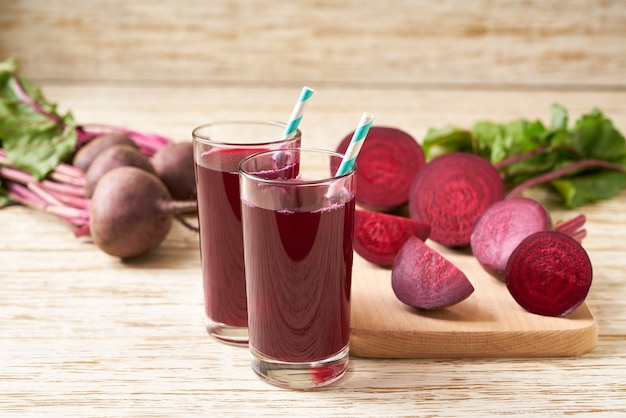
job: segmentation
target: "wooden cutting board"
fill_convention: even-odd
[[[505,357],[516,358],[574,356],[591,351],[595,346],[597,339],[597,323],[585,303],[568,316],[558,318],[546,317],[530,313],[521,308],[510,295],[504,283],[485,272],[474,257],[467,253],[457,252],[427,241],[429,245],[437,250],[464,272],[475,288],[474,293],[467,299],[451,307],[434,311],[421,311],[405,305],[396,298],[391,287],[391,269],[375,266],[355,254],[352,288],[352,306],[350,352],[354,356],[385,358],[434,358]]]

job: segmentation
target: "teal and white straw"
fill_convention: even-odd
[[[310,98],[313,94],[314,90],[306,86],[304,86],[299,97],[297,102],[293,109],[289,121],[286,126],[285,130],[283,134],[283,139],[289,138],[291,136],[296,132],[303,116],[304,108]]]
[[[352,169],[359,152],[372,125],[374,118],[372,114],[366,112],[363,113],[358,126],[352,137],[343,159],[337,171],[336,176],[340,176],[345,174]]]

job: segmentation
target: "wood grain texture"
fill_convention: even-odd
[[[97,250],[88,240],[74,238],[71,229],[56,218],[21,207],[3,208],[0,215],[0,416],[134,417],[185,416],[430,416],[453,417],[484,416],[593,416],[614,417],[626,415],[626,287],[624,283],[626,265],[624,236],[626,196],[579,209],[588,215],[586,246],[594,266],[594,283],[586,302],[598,325],[598,342],[590,353],[566,358],[539,358],[371,359],[352,356],[347,376],[333,386],[309,393],[281,390],[259,380],[249,368],[249,355],[245,349],[220,344],[206,336],[202,322],[202,292],[197,235],[177,224],[160,248],[139,260],[123,263]],[[597,91],[521,90],[360,89],[311,86],[317,89],[302,124],[306,143],[332,149],[354,126],[363,110],[372,111],[380,124],[396,126],[421,139],[428,128],[452,123],[469,127],[476,119],[507,120],[519,117],[548,119],[549,104],[556,100],[567,106],[575,117],[597,105],[609,115],[619,129],[626,132],[626,103],[622,93]],[[73,112],[78,121],[112,123],[157,132],[179,140],[189,140],[192,127],[210,120],[232,118],[286,119],[300,87],[192,86],[149,86],[138,84],[60,83],[43,85],[46,96]],[[570,216],[550,196],[536,195],[548,204],[555,220]],[[371,268],[363,260],[357,260],[355,275]]]
[[[72,0],[18,0],[0,2],[0,59],[15,55],[22,58],[25,73],[32,78],[47,79],[196,83],[201,82],[232,82],[253,84],[300,83],[346,83],[366,86],[420,84],[453,85],[557,85],[572,88],[626,88],[626,9],[622,0],[562,0],[488,1],[371,0],[365,3],[353,0],[305,0],[294,2],[271,0],[174,0],[152,1],[96,0],[87,2]]]
[[[0,60],[17,55],[27,76],[41,82],[46,96],[83,123],[110,123],[158,133],[187,142],[194,126],[216,119],[286,119],[303,83],[317,89],[301,125],[307,145],[331,149],[354,128],[362,111],[374,113],[378,125],[399,127],[421,140],[429,127],[470,126],[478,119],[505,121],[521,117],[549,121],[549,105],[557,101],[570,109],[572,119],[599,106],[623,133],[626,129],[626,8],[621,0],[394,1],[310,0],[283,2],[275,0],[164,0],[159,2],[110,0],[0,1]],[[0,210],[0,416],[133,417],[208,416],[513,416],[626,416],[626,257],[625,226],[626,193],[618,198],[579,209],[588,217],[585,243],[594,267],[594,282],[586,303],[597,323],[597,344],[585,355],[561,358],[372,359],[352,356],[348,374],[334,386],[311,392],[286,391],[261,382],[250,369],[248,350],[213,342],[204,331],[197,235],[177,224],[161,247],[143,258],[123,263],[97,250],[88,240],[74,238],[71,229],[54,217],[16,206]],[[539,194],[557,220],[570,216],[550,196]],[[355,275],[376,274],[364,260],[356,259]]]
[[[597,339],[597,324],[588,307],[584,304],[566,317],[552,318],[529,313],[519,306],[507,291],[505,283],[487,274],[471,254],[448,249],[430,241],[426,242],[464,273],[475,289],[469,297],[461,302],[447,308],[428,311],[413,309],[398,300],[391,287],[391,271],[371,264],[357,257],[353,278],[350,352],[355,356],[382,358],[481,358],[500,357],[515,358],[577,356],[589,352],[595,347]]]

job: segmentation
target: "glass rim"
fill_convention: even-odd
[[[275,149],[262,151],[251,154],[243,158],[238,165],[238,171],[239,175],[251,180],[261,183],[276,185],[287,186],[320,185],[329,184],[354,175],[357,166],[356,161],[348,172],[338,176],[330,174],[326,177],[320,179],[310,180],[300,180],[296,181],[292,180],[266,179],[244,169],[243,165],[256,157],[268,154],[278,153],[288,151],[296,151],[300,153],[303,151],[307,153],[312,152],[325,154],[332,157],[338,157],[341,161],[345,155],[338,152],[321,148],[313,148],[291,147],[289,148]]]
[[[204,135],[200,133],[202,130],[213,127],[233,125],[253,125],[272,126],[279,127],[283,129],[288,125],[284,122],[268,120],[247,120],[243,119],[239,120],[227,120],[211,122],[199,125],[192,130],[192,139],[206,145],[216,145],[236,147],[272,145],[278,143],[296,140],[302,136],[302,132],[298,129],[287,138],[282,138],[282,131],[278,138],[274,140],[254,142],[247,143],[243,142],[238,142],[220,141],[210,138],[205,133]]]

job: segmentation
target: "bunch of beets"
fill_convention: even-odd
[[[190,227],[180,214],[196,210],[193,154],[191,142],[175,142],[162,136],[109,125],[80,125],[75,123],[70,112],[59,114],[55,104],[46,100],[41,91],[18,74],[17,60],[12,58],[0,63],[0,207],[17,203],[56,215],[72,225],[76,236],[90,236],[98,247],[109,254],[123,258],[141,255],[160,245],[169,232],[175,218]]]

